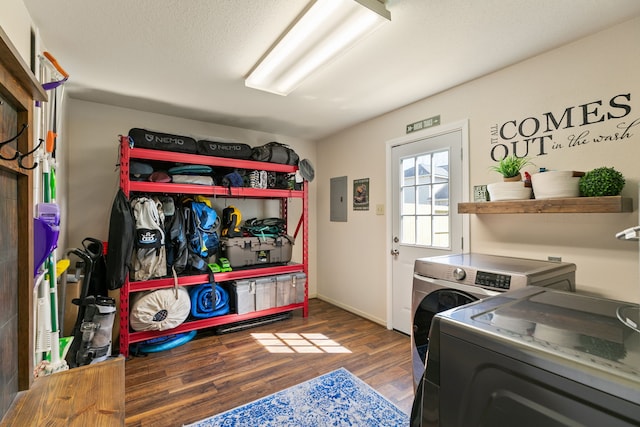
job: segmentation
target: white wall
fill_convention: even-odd
[[[634,212],[610,214],[561,214],[471,215],[471,251],[544,259],[552,255],[577,264],[577,290],[617,299],[639,301],[638,244],[614,239],[614,233],[638,223],[638,182],[640,178],[640,124],[630,130],[631,137],[615,142],[592,143],[568,148],[568,137],[589,129],[592,135],[622,133],[616,126],[640,118],[640,56],[637,42],[640,38],[640,19],[634,19],[610,29],[384,115],[327,138],[318,143],[318,249],[318,296],[341,305],[381,323],[386,319],[386,273],[390,256],[386,253],[385,217],[375,215],[375,209],[360,212],[349,209],[347,223],[329,222],[329,183],[331,178],[346,175],[349,180],[368,177],[371,181],[370,206],[385,203],[385,142],[405,134],[405,124],[439,114],[444,124],[469,118],[470,134],[470,186],[499,181],[500,177],[490,171],[491,127],[512,120],[520,120],[552,111],[560,118],[565,108],[602,100],[601,113],[609,111],[609,99],[616,94],[631,94],[631,112],[625,118],[553,132],[554,142],[561,142],[565,148],[553,150],[549,147],[545,156],[534,158],[536,165],[550,169],[587,171],[600,166],[613,166],[628,178],[622,195],[634,198]]]
[[[86,236],[107,240],[111,206],[118,187],[118,135],[126,135],[131,128],[138,127],[161,132],[190,136],[200,139],[208,137],[223,137],[256,146],[272,141],[276,141],[290,145],[299,155],[301,159],[307,158],[316,163],[316,147],[312,142],[279,135],[235,128],[84,101],[68,99],[68,116],[65,129],[68,140],[66,156],[69,166],[66,192],[68,196],[68,225],[67,242],[72,247],[78,247]],[[316,291],[316,222],[314,213],[316,209],[316,180],[310,184],[309,209],[311,213],[309,220],[309,294],[314,297]],[[277,216],[277,206],[268,203],[233,200],[233,204],[239,207],[245,219],[255,215]],[[300,200],[292,200],[289,215],[289,232],[293,234],[301,212],[302,204]],[[301,261],[302,244],[299,240],[294,247],[294,260]],[[219,198],[213,201],[219,215],[227,200]]]
[[[7,35],[26,64],[30,64],[31,46],[30,48],[31,32],[31,18],[22,0],[2,0],[2,11],[0,14],[0,26]]]

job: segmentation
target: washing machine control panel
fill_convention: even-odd
[[[510,275],[487,272],[481,271],[477,271],[475,280],[475,284],[477,285],[490,287],[502,290],[506,290],[510,289],[511,279]]]

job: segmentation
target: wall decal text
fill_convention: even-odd
[[[640,118],[631,119],[627,117],[632,113],[631,98],[631,93],[614,95],[609,100],[599,100],[579,105],[566,107],[562,112],[547,112],[540,115],[511,120],[490,127],[490,139],[491,143],[490,156],[493,161],[499,161],[512,153],[518,157],[532,157],[548,155],[549,151],[583,146],[588,144],[621,141],[631,138],[635,127],[640,127]],[[613,120],[617,121],[613,127],[608,123]]]

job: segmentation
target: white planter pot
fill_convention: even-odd
[[[516,182],[499,182],[488,184],[487,187],[491,201],[512,200],[530,199],[532,194],[531,188],[525,187],[523,181],[518,181]]]
[[[531,178],[532,180],[533,191],[536,199],[564,198],[579,197],[579,176],[574,176],[574,171],[549,171],[533,174]]]

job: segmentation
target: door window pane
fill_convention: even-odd
[[[415,216],[402,216],[401,225],[402,231],[401,236],[402,234],[402,243],[407,244],[415,244]]]
[[[431,222],[432,218],[431,216],[418,216],[417,219],[417,228],[416,243],[417,245],[428,246],[432,246],[432,226]]]
[[[431,196],[432,186],[430,185],[423,185],[416,188],[417,195],[416,212],[419,215],[430,215],[432,212],[432,200]]]
[[[434,172],[433,175],[434,177],[433,182],[449,182],[449,164],[448,152],[440,152],[438,153],[434,153],[433,158],[433,168]]]
[[[416,211],[415,194],[415,187],[411,186],[409,187],[403,188],[401,192],[402,196],[401,211],[401,215],[415,215]]]
[[[415,158],[406,158],[401,161],[402,165],[401,169],[403,174],[401,178],[401,186],[408,186],[415,185]]]
[[[440,248],[447,248],[450,247],[449,216],[433,216],[433,241],[432,246]]]
[[[432,175],[431,171],[432,169],[431,163],[432,157],[430,153],[425,155],[421,155],[416,158],[416,172],[418,179],[417,184],[430,184]]]
[[[445,184],[439,184],[433,185],[434,199],[434,206],[433,211],[435,215],[449,215],[449,183]]]

